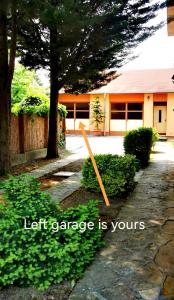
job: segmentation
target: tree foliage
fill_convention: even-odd
[[[0,173],[9,172],[10,166],[10,121],[11,89],[16,51],[16,43],[23,64],[31,68],[47,68],[50,72],[50,105],[48,157],[53,157],[57,156],[57,95],[59,90],[64,86],[65,91],[71,93],[79,93],[88,91],[104,85],[114,77],[116,73],[111,70],[120,66],[131,56],[131,51],[135,46],[153,33],[159,27],[150,25],[148,21],[155,17],[160,6],[159,2],[156,4],[149,0],[127,0],[109,1],[103,0],[99,1],[89,0],[90,1],[78,0],[61,1],[55,0],[0,0],[0,95],[1,99],[0,108]]]
[[[21,55],[21,62],[26,66],[33,68],[47,68],[50,72],[50,112],[48,150],[47,155],[49,158],[57,156],[57,132],[56,128],[57,118],[56,112],[57,108],[57,96],[60,89],[64,88],[67,93],[83,93],[100,87],[106,84],[115,77],[115,72],[111,69],[119,67],[131,56],[131,50],[140,42],[141,42],[153,33],[159,26],[148,25],[149,20],[155,17],[160,6],[159,4],[153,4],[149,1],[140,0],[136,1],[128,0],[110,1],[106,0],[96,1],[73,0],[67,1],[48,0],[40,1],[28,0],[29,9],[28,16],[23,17],[23,22],[19,30],[21,39],[18,48]],[[34,6],[34,15],[30,16],[30,11]]]
[[[24,25],[21,29],[21,43],[19,47],[22,56],[21,61],[26,65],[35,68],[43,67],[51,69],[51,63],[53,63],[55,72],[57,76],[59,89],[63,86],[67,92],[85,92],[105,84],[112,78],[113,72],[106,72],[106,69],[110,69],[120,67],[127,59],[131,54],[131,49],[155,32],[158,26],[148,26],[148,21],[155,17],[161,4],[152,4],[151,1],[133,1],[129,0],[109,1],[104,0],[100,1],[85,1],[81,0],[75,1],[58,1],[48,0],[46,1],[38,1],[35,10],[35,17],[28,23],[25,19]],[[35,4],[34,0],[29,1],[31,6]]]
[[[12,104],[18,103],[24,100],[25,98],[30,97],[37,97],[43,100],[48,100],[48,93],[47,89],[42,86],[38,79],[38,77],[35,71],[34,70],[30,70],[21,65],[22,64],[17,63],[15,67],[13,80],[12,83],[12,97],[11,95],[12,100]]]

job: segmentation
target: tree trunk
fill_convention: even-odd
[[[10,170],[10,106],[9,99],[10,93],[8,79],[8,56],[7,33],[7,1],[5,0],[1,0],[0,5],[0,174],[2,175],[8,173]]]
[[[16,52],[17,36],[17,0],[13,0],[11,4],[12,23],[11,28],[11,37],[10,48],[9,61],[8,76],[8,80],[10,95],[11,97],[11,87],[14,73],[15,63]],[[10,99],[10,103],[11,105],[11,101]]]
[[[57,158],[58,156],[58,128],[57,124],[58,120],[58,107],[57,109],[58,101],[58,94],[59,90],[58,83],[58,68],[56,51],[57,51],[55,43],[56,37],[56,32],[55,32],[51,30],[50,33],[50,103],[49,124],[48,144],[47,153],[47,158]]]
[[[51,80],[50,100],[50,104],[49,123],[48,144],[47,153],[47,158],[57,158],[58,156],[58,130],[57,126],[58,118],[58,111],[57,107],[58,103],[58,84],[57,80],[53,80],[55,79]]]

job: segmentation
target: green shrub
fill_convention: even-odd
[[[138,160],[140,161],[141,167],[143,167],[143,168],[147,166],[149,162],[151,149],[157,138],[157,134],[155,132],[152,128],[148,128],[142,127],[135,130],[132,130],[127,133],[124,138],[124,145],[125,153],[135,155]]]
[[[137,173],[141,168],[141,164],[139,159],[135,159],[135,166]]]
[[[67,114],[66,106],[62,104],[58,104],[58,112],[61,118],[66,118]]]
[[[152,128],[152,135],[153,133],[152,138],[152,145],[153,147],[158,140],[159,140],[159,136],[158,132],[156,128]]]
[[[38,97],[30,96],[24,99],[24,100],[20,102],[20,104],[22,107],[35,106],[40,106],[42,104],[42,100]]]
[[[108,196],[115,196],[119,197],[127,193],[132,190],[134,186],[135,166],[135,158],[130,155],[121,156],[109,154],[102,155],[95,155],[95,159],[102,179],[106,192]],[[93,191],[100,192],[100,189],[92,163],[89,157],[84,163],[82,170],[83,179],[82,180],[82,184],[84,187]]]
[[[43,116],[47,116],[49,113],[49,102],[48,100],[44,100],[38,97],[33,97],[31,96],[22,101],[22,102],[14,104],[12,107],[12,112],[14,115],[25,114]],[[65,118],[67,114],[66,108],[67,107],[61,104],[58,104],[58,112],[61,118]]]
[[[12,284],[23,286],[35,286],[41,289],[47,288],[49,285],[59,283],[65,279],[77,279],[81,277],[86,267],[93,260],[96,250],[102,245],[101,238],[101,232],[98,225],[98,209],[95,201],[91,201],[86,205],[82,205],[75,208],[70,208],[66,210],[62,210],[54,206],[47,195],[39,190],[39,186],[35,179],[25,176],[12,177],[5,183],[4,187],[6,195],[6,204],[0,206],[0,288]],[[87,229],[83,232],[71,228],[57,231],[50,230],[52,222],[77,222],[78,225],[82,222],[94,222],[94,230]],[[24,220],[27,216],[27,222],[43,220],[47,222],[47,229],[28,230],[24,228]]]

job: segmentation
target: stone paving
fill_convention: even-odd
[[[43,176],[51,172],[55,171],[59,168],[61,168],[81,158],[80,154],[76,153],[71,155],[63,159],[58,160],[52,163],[50,163],[32,171],[28,172],[27,174],[32,176],[36,178],[42,177]]]
[[[106,245],[96,257],[94,263],[87,269],[83,278],[76,285],[74,290],[68,300],[166,300],[170,300],[174,299],[174,193],[173,189],[174,171],[174,151],[166,144],[168,143],[159,143],[153,156],[153,161],[150,165],[144,172],[136,188],[120,211],[117,221],[128,222],[129,226],[133,222],[144,222],[145,226],[144,230],[137,229],[133,230],[128,229],[122,230],[118,229],[113,233],[110,231],[105,235]]]
[[[65,158],[49,164],[37,169],[30,172],[28,174],[36,178],[41,177],[51,172],[55,171],[59,168],[63,167],[79,159],[88,157],[88,153],[83,136],[77,136],[70,135],[66,137],[66,149],[72,153],[74,153]],[[93,153],[110,153],[123,154],[123,137],[96,137],[90,136],[88,137]],[[81,173],[80,171],[72,176],[64,180],[59,184],[53,187],[49,188],[46,192],[51,195],[53,200],[59,202],[61,201],[70,195],[80,187]]]
[[[53,187],[49,188],[46,192],[51,195],[51,199],[57,202],[61,202],[64,199],[69,196],[74,192],[79,189],[81,185],[80,182],[80,181],[82,177],[81,172],[77,172],[77,173],[64,180],[60,182],[60,184]]]

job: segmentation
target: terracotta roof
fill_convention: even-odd
[[[174,92],[174,84],[171,79],[174,74],[174,69],[158,69],[154,70],[133,70],[129,71],[121,70],[119,72],[121,75],[117,78],[109,83],[108,85],[101,88],[97,90],[90,92],[90,94],[101,94],[105,93],[109,94],[130,93],[157,93],[170,92]]]

